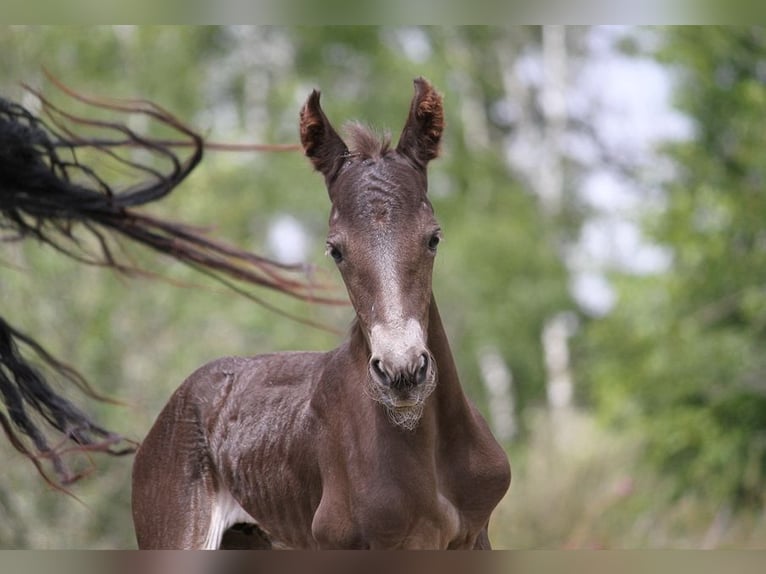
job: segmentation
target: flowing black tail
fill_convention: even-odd
[[[62,92],[97,111],[124,117],[140,115],[173,135],[169,138],[149,137],[128,127],[129,123],[82,117],[64,111],[30,88],[42,104],[39,116],[20,105],[0,97],[0,242],[34,239],[78,261],[136,275],[155,276],[150,272],[120,258],[114,247],[120,237],[185,263],[253,300],[264,303],[245,286],[258,286],[312,302],[337,303],[305,266],[287,266],[214,239],[197,228],[140,212],[136,208],[161,199],[176,188],[201,161],[204,147],[231,148],[209,143],[161,107],[144,100],[112,100],[82,96],[50,78]],[[6,412],[0,411],[0,425],[13,446],[29,457],[50,484],[68,484],[82,474],[69,472],[62,456],[73,450],[99,451],[120,455],[132,451],[130,442],[94,423],[86,414],[56,392],[46,380],[44,372],[82,388],[90,397],[99,398],[79,373],[47,353],[41,345],[0,318],[0,396]],[[132,183],[118,190],[102,177],[94,166],[100,162],[81,163],[77,155],[87,156],[116,163],[132,176]],[[298,146],[252,146],[255,151],[295,150]],[[56,478],[51,478],[41,462],[51,462]],[[50,434],[58,435],[59,444],[51,446]],[[175,149],[190,149],[185,159]],[[46,366],[45,372],[33,365]],[[141,148],[141,156],[132,152]]]
[[[54,358],[32,339],[16,330],[0,317],[0,392],[7,414],[0,412],[0,424],[13,447],[30,458],[45,479],[55,486],[42,465],[43,460],[48,459],[62,484],[66,485],[81,477],[83,473],[72,473],[64,462],[63,455],[68,451],[63,444],[52,447],[39,421],[44,421],[45,425],[51,427],[66,439],[75,443],[77,450],[99,451],[117,455],[133,452],[133,447],[119,436],[100,427],[78,408],[54,391],[38,369],[21,353],[20,346],[31,352],[59,378],[74,384],[94,398],[103,399],[95,393],[75,370]]]

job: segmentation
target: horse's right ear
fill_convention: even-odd
[[[330,123],[320,106],[320,92],[314,89],[300,112],[300,139],[306,156],[310,159],[316,170],[322,173],[328,182],[336,176],[344,158],[348,153],[347,147]]]

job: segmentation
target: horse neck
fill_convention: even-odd
[[[465,413],[468,407],[467,402],[459,378],[457,369],[435,299],[432,293],[429,311],[428,336],[428,347],[433,356],[437,366],[438,381],[435,393],[437,400],[435,406],[440,413],[448,417],[453,416],[458,413]]]

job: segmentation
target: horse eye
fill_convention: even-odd
[[[434,233],[430,238],[428,244],[428,248],[432,251],[436,251],[437,247],[439,244],[441,240],[440,234],[438,233]]]
[[[343,256],[340,250],[336,246],[328,244],[327,249],[327,254],[331,256],[336,263],[340,263],[343,259]]]

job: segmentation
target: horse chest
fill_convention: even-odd
[[[468,537],[459,511],[443,492],[435,491],[427,494],[387,483],[372,484],[357,488],[352,495],[329,489],[325,493],[314,518],[312,533],[316,541],[324,547],[387,549],[404,548],[443,549],[454,546],[456,540],[464,540]]]
[[[321,547],[342,548],[472,548],[481,531],[485,528],[491,512],[507,487],[505,479],[485,467],[478,469],[464,468],[456,470],[433,460],[428,464],[414,466],[393,462],[382,472],[358,472],[359,468],[335,473],[323,479],[323,493],[312,523],[312,536]],[[462,461],[454,461],[459,467]]]
[[[451,456],[444,456],[440,465],[442,475],[462,521],[470,531],[485,527],[492,512],[509,488],[511,476],[509,463],[504,451],[490,435],[480,437],[461,450],[457,445],[449,449]]]

